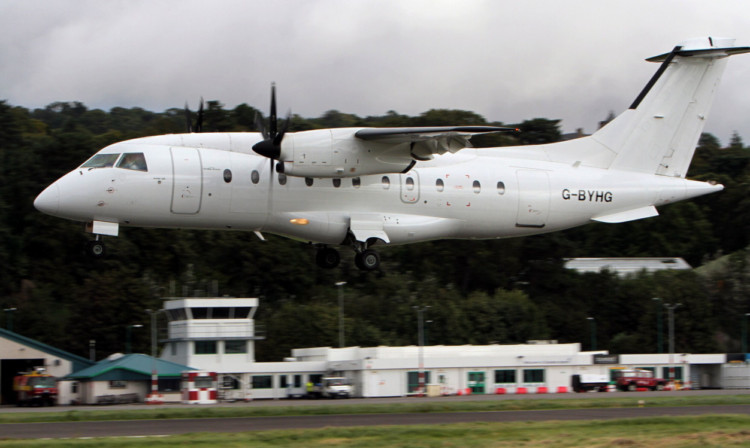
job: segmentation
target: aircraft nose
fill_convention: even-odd
[[[37,196],[34,202],[34,205],[37,210],[46,214],[54,215],[59,211],[60,205],[60,193],[58,183],[54,183],[49,186]]]

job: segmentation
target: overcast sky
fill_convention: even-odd
[[[565,133],[581,128],[590,133],[609,112],[625,110],[658,66],[643,59],[669,51],[683,39],[708,35],[737,38],[737,45],[750,45],[750,0],[513,0],[260,0],[141,0],[0,0],[0,99],[32,109],[57,101],[81,101],[90,108],[139,107],[158,112],[190,102],[195,108],[201,96],[208,100],[219,100],[229,108],[244,102],[267,112],[270,82],[277,82],[280,113],[289,109],[303,117],[316,117],[332,109],[361,116],[385,114],[389,109],[413,116],[433,108],[472,110],[490,120],[511,123],[537,117],[561,119]],[[706,128],[726,143],[735,129],[750,144],[750,55],[731,58]]]

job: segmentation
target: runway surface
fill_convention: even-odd
[[[0,424],[0,437],[8,439],[151,436],[206,432],[237,432],[282,429],[300,429],[332,427],[396,425],[420,425],[477,422],[503,422],[559,420],[602,420],[643,417],[703,415],[710,414],[750,414],[750,405],[720,405],[714,406],[656,407],[609,408],[601,409],[546,410],[477,412],[341,415],[204,419],[146,420],[91,422],[37,423],[9,424]]]

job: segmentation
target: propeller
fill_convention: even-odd
[[[256,126],[263,136],[264,140],[253,145],[252,149],[258,154],[270,159],[272,165],[275,160],[278,160],[281,154],[281,143],[285,134],[288,130],[291,118],[291,112],[289,112],[280,132],[278,130],[278,124],[276,106],[276,94],[275,83],[272,83],[271,90],[271,101],[269,121],[269,129],[266,129],[262,118],[257,112],[255,118]],[[279,164],[277,167],[278,172],[283,172],[283,164]]]
[[[188,133],[198,133],[202,132],[204,102],[201,96],[199,108],[196,121],[195,126],[192,125],[191,113],[188,106],[186,101],[185,108],[185,112],[187,129]]]

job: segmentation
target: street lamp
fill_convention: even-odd
[[[6,327],[9,331],[13,332],[13,313],[18,309],[14,307],[10,307],[12,308],[7,308],[2,310],[6,313]]]
[[[423,396],[425,389],[424,355],[424,312],[431,307],[429,306],[412,306],[417,311],[418,319],[418,342],[419,346],[418,353],[418,380],[419,396]]]
[[[594,317],[587,317],[588,322],[589,321],[590,325],[590,329],[591,349],[592,351],[596,351],[596,321]]]
[[[748,353],[748,342],[747,337],[748,339],[747,322],[749,316],[750,318],[750,313],[745,313],[742,317],[742,347],[741,351],[744,355]]]
[[[656,309],[657,313],[656,312],[657,326],[657,353],[663,353],[663,346],[662,327],[663,325],[661,311],[662,299],[658,297],[655,297],[651,299],[658,302]]]
[[[670,381],[674,382],[675,371],[674,366],[674,360],[673,358],[675,349],[674,344],[674,310],[682,305],[681,303],[671,304],[666,304],[665,302],[664,306],[668,311],[668,321],[669,343],[669,352],[670,356],[669,363],[669,373]]]
[[[133,325],[127,325],[126,328],[126,354],[130,354],[132,346],[131,348],[132,329],[135,328],[141,328],[144,326],[140,324],[135,324]]]
[[[145,311],[150,314],[151,330],[151,351],[152,365],[151,392],[147,398],[147,403],[152,404],[161,404],[161,400],[159,399],[158,388],[158,374],[156,360],[156,316],[161,310],[156,310],[146,309]]]
[[[347,282],[341,281],[334,284],[337,286],[338,292],[339,319],[339,348],[343,348],[345,343],[344,326],[344,312],[343,291],[343,287]]]

